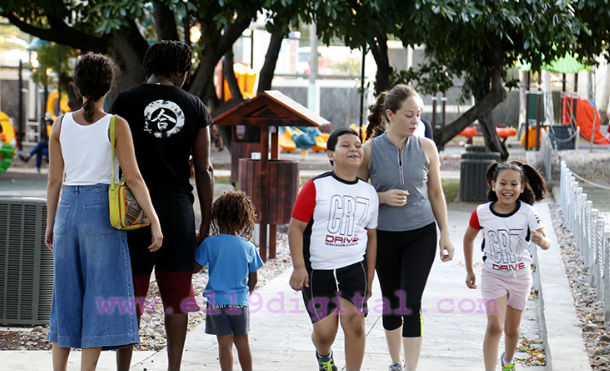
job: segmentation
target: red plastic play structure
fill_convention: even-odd
[[[589,100],[571,97],[567,95],[563,96],[562,108],[562,123],[567,126],[572,121],[573,123],[573,112],[576,111],[575,120],[576,125],[580,128],[580,136],[586,140],[591,141],[591,136],[593,131],[593,143],[597,145],[610,145],[610,138],[601,133],[600,128],[601,118],[599,112],[596,110],[593,102]],[[595,123],[595,129],[592,128]]]

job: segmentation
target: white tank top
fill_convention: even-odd
[[[61,125],[60,142],[64,163],[65,176],[64,185],[81,185],[110,184],[110,175],[111,167],[110,159],[109,122],[112,115],[108,114],[90,125],[82,125],[74,121],[71,113],[65,113]],[[118,161],[115,156],[115,178],[118,173]]]

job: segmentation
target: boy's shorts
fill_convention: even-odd
[[[352,302],[356,307],[358,311],[362,312],[366,317],[367,307],[366,303],[368,287],[367,286],[367,272],[363,261],[337,269],[325,270],[319,270],[313,269],[309,271],[309,287],[303,289],[302,294],[306,308],[312,322],[313,323],[321,320],[333,312],[339,310],[340,297]]]
[[[487,271],[483,269],[481,277],[481,288],[482,296],[485,301],[490,301],[507,295],[507,305],[515,309],[523,311],[525,309],[532,285],[532,276],[530,271],[518,275],[508,274],[499,274]],[[494,307],[492,304],[492,311]]]
[[[206,322],[205,333],[216,335],[246,335],[249,331],[249,307],[240,305],[220,305],[210,306],[208,302],[206,309]]]

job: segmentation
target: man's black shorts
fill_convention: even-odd
[[[151,233],[149,227],[127,232],[130,251],[133,274],[151,274],[153,267],[158,271],[192,271],[196,246],[195,223],[193,208],[193,195],[172,193],[152,198],[154,208],[160,220],[163,234],[162,248],[152,254],[147,248],[151,243]]]

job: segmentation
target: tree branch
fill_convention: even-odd
[[[20,19],[12,12],[2,13],[8,20],[22,31],[44,40],[51,41],[86,51],[107,52],[108,44],[104,39],[87,34],[68,26],[64,22],[49,16],[46,17],[51,28],[44,28],[33,26]]]
[[[243,98],[238,82],[236,78],[233,64],[234,58],[233,50],[230,49],[224,54],[222,66],[223,74],[224,78],[228,85],[232,99],[236,99],[243,100]],[[220,88],[224,89],[224,85]]]
[[[260,72],[259,82],[257,94],[267,90],[271,89],[272,82],[276,66],[279,53],[284,36],[284,33],[280,31],[272,32],[270,43],[268,47],[267,52],[265,56],[265,60]]]
[[[251,17],[245,17],[230,25],[226,26],[218,44],[218,51],[219,57],[225,54],[232,47],[235,42],[241,35],[246,28],[250,25],[251,21]]]

